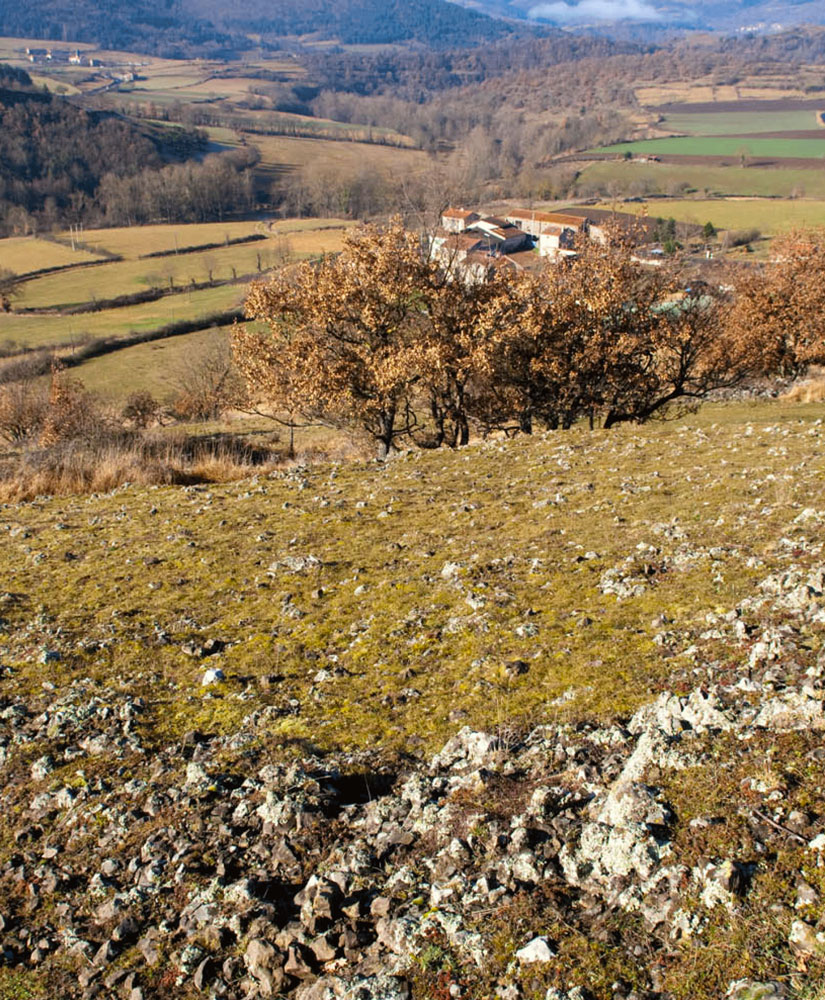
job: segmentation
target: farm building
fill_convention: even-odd
[[[556,223],[549,223],[544,226],[539,238],[539,256],[545,258],[554,258],[573,255],[575,251],[575,244],[579,231],[570,226]]]
[[[463,209],[448,208],[442,215],[441,222],[442,228],[448,232],[453,233],[459,233],[463,232],[473,223],[479,220],[480,216],[477,213]]]

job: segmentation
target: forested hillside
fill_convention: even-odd
[[[436,47],[470,45],[509,36],[513,27],[443,0],[364,0],[335,0],[331,2],[288,0],[243,0],[228,7],[214,0],[140,0],[136,3],[118,2],[110,5],[100,0],[83,0],[71,4],[63,0],[46,0],[37,5],[0,4],[0,33],[12,36],[89,41],[111,49],[127,49],[170,56],[218,55],[241,51],[252,46],[246,35],[252,32],[270,42],[278,37],[312,34],[349,43],[381,43],[414,42]]]
[[[226,210],[249,206],[250,182],[245,175],[255,155],[243,149],[234,154],[181,163],[168,162],[170,158],[185,160],[201,151],[204,137],[195,130],[142,128],[114,114],[89,112],[34,87],[27,73],[0,64],[0,233],[27,232],[55,224],[100,219],[129,222],[159,219],[189,221],[221,217]]]

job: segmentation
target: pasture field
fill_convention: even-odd
[[[718,85],[709,80],[699,81],[677,81],[660,84],[640,84],[635,89],[636,98],[642,106],[657,106],[669,104],[682,104],[755,100],[801,99],[809,96],[796,82],[783,76],[772,78],[761,78],[732,85]]]
[[[271,231],[279,235],[302,233],[317,233],[318,253],[329,249],[325,244],[328,230],[345,228],[354,224],[349,220],[334,218],[312,218],[308,219],[282,219],[271,223],[261,220],[231,221],[215,223],[166,224],[87,230],[82,233],[84,243],[116,253],[128,260],[135,260],[149,253],[222,242],[247,236],[266,233],[271,224]],[[146,266],[159,266],[160,258],[150,258],[144,262]],[[308,238],[304,251],[312,252],[312,241]],[[8,241],[0,241],[0,249]]]
[[[75,96],[82,93],[81,89],[68,81],[60,79],[54,76],[42,76],[35,73],[29,74],[33,84],[38,87],[44,87],[53,93],[65,96]]]
[[[85,244],[112,252],[133,260],[145,254],[198,245],[223,242],[263,232],[263,223],[254,220],[197,224],[165,224],[83,230],[81,238]]]
[[[159,287],[168,287],[171,280],[177,287],[211,280],[219,281],[254,273],[257,269],[259,254],[262,268],[273,265],[278,241],[270,240],[200,252],[143,260],[127,260],[107,264],[97,268],[65,271],[27,282],[15,306],[31,308],[66,307]]]
[[[64,307],[170,285],[170,280],[177,286],[234,279],[279,265],[288,259],[338,251],[341,247],[345,224],[333,228],[292,230],[285,223],[282,228],[274,231],[269,239],[246,244],[225,246],[209,250],[155,258],[115,261],[96,268],[67,271],[45,276],[26,283],[16,303],[17,307],[33,308]]]
[[[331,140],[275,136],[250,135],[248,140],[260,149],[262,159],[260,166],[286,168],[303,167],[311,164],[350,171],[367,164],[390,176],[400,170],[409,170],[410,165],[424,169],[429,159],[424,151],[353,142],[339,142]]]
[[[21,275],[46,268],[93,261],[100,259],[97,255],[82,249],[73,250],[66,245],[32,237],[11,237],[0,240],[0,267]]]
[[[678,221],[699,225],[711,221],[718,230],[731,230],[757,228],[765,235],[773,235],[798,227],[825,226],[825,201],[768,199],[665,199],[649,201],[643,204],[619,205],[620,209],[653,218],[673,218]],[[614,207],[612,203],[604,203],[597,207],[609,209]]]
[[[91,359],[74,369],[72,374],[80,379],[88,389],[108,399],[121,400],[134,391],[147,391],[161,401],[170,400],[176,393],[176,384],[187,365],[217,345],[228,341],[228,331],[212,328],[191,333],[127,347],[119,351]]]
[[[671,194],[678,195],[686,191],[695,191],[708,195],[732,195],[789,198],[804,197],[825,200],[825,170],[778,168],[731,167],[629,162],[618,160],[593,162],[583,169],[576,187],[581,195],[614,187],[625,195]]]
[[[23,348],[31,348],[79,345],[88,338],[125,336],[132,332],[146,331],[183,319],[194,318],[233,308],[241,302],[246,291],[243,283],[172,295],[149,303],[92,313],[76,315],[4,315],[0,321],[0,340],[13,342]]]
[[[629,151],[633,154],[702,157],[738,157],[743,154],[755,158],[784,159],[821,159],[825,154],[825,131],[822,139],[754,138],[715,136],[687,136],[625,142],[609,146],[598,147],[590,152],[604,154],[622,154]]]
[[[726,136],[804,130],[813,130],[822,127],[820,115],[815,111],[790,110],[786,111],[727,111],[716,113],[706,111],[693,113],[683,111],[679,113],[665,115],[665,121],[657,126],[670,131],[703,136]]]

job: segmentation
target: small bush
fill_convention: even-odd
[[[760,229],[753,229],[728,231],[726,242],[729,247],[747,246],[754,241],[760,239],[761,235]]]
[[[102,411],[96,398],[88,392],[79,380],[69,378],[64,371],[54,367],[48,398],[48,407],[39,442],[46,447],[68,441],[89,441],[107,438],[114,429],[113,423]]]
[[[139,390],[129,395],[121,412],[122,419],[128,422],[135,428],[144,429],[159,418],[161,408],[159,403],[147,390]]]
[[[48,396],[44,387],[30,380],[14,382],[0,386],[0,437],[12,445],[37,435],[42,431],[49,412]]]
[[[33,351],[26,353],[5,365],[0,370],[0,385],[32,380],[49,372],[52,365],[52,355],[47,351]]]

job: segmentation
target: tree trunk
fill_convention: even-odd
[[[431,401],[431,413],[436,429],[436,433],[434,441],[435,447],[441,447],[445,439],[445,414],[443,409],[434,397]]]
[[[532,434],[533,426],[532,413],[528,410],[520,412],[519,419],[519,428],[522,433],[528,434]]]
[[[466,446],[469,442],[469,424],[466,411],[465,391],[463,383],[458,383],[456,391],[457,401],[457,413],[456,417],[457,439],[458,446]]]
[[[392,408],[382,411],[379,416],[379,428],[376,436],[378,443],[378,459],[386,459],[392,447],[394,435],[394,427],[396,412],[394,406]]]

